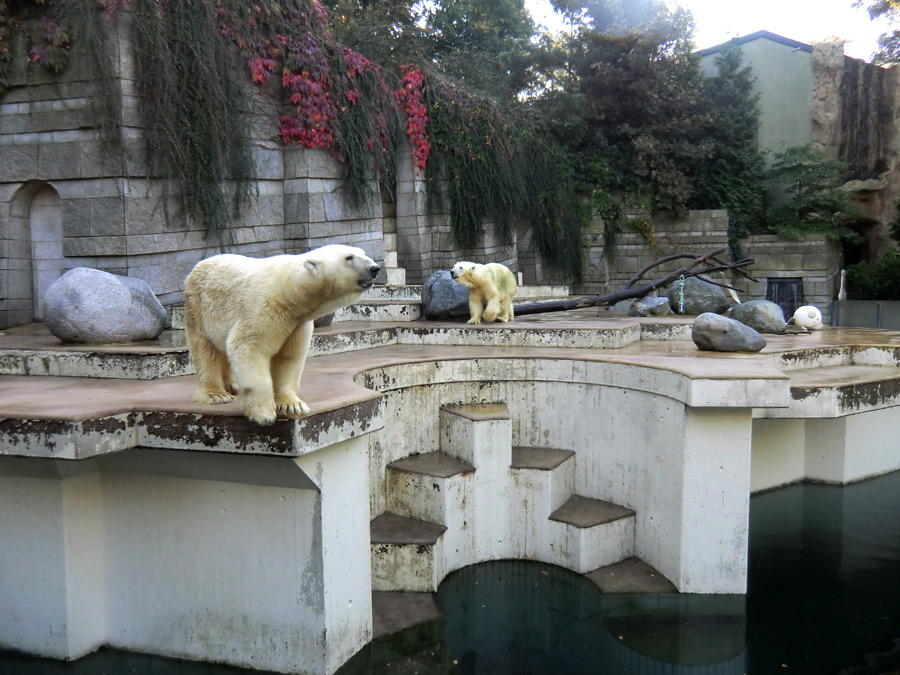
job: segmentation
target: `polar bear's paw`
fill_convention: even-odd
[[[479,324],[481,323],[481,319],[479,318],[472,318],[467,321],[467,324]]]
[[[274,399],[271,394],[256,395],[252,392],[245,392],[244,407],[245,415],[252,421],[260,425],[265,426],[271,425],[275,422],[277,414]]]
[[[274,407],[270,408],[259,406],[255,407],[247,406],[245,409],[246,416],[252,421],[261,426],[268,426],[273,424],[276,420],[276,411]]]
[[[309,406],[296,396],[283,395],[276,398],[276,410],[279,415],[291,418],[299,418],[309,414],[310,410]]]
[[[228,403],[235,400],[234,394],[223,391],[197,391],[193,397],[193,401],[200,404],[209,405],[216,405]]]

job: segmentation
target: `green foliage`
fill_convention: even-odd
[[[237,51],[219,36],[218,16],[213,2],[170,2],[163,7],[155,0],[132,0],[136,87],[140,95],[145,126],[145,155],[151,171],[161,176],[173,176],[179,180],[183,199],[189,212],[201,219],[211,231],[221,233],[251,195],[251,185],[254,169],[247,126],[248,93],[234,73],[244,70]]]
[[[702,121],[699,142],[705,150],[704,156],[697,162],[693,171],[693,192],[687,204],[690,208],[726,208],[729,213],[728,243],[732,260],[741,259],[740,242],[753,231],[760,229],[765,217],[767,185],[763,158],[757,147],[759,120],[758,96],[753,91],[754,78],[750,67],[742,67],[742,53],[739,47],[725,47],[715,58],[716,74],[703,82],[703,104],[706,114]]]
[[[848,297],[861,300],[900,300],[900,251],[891,250],[882,259],[875,263],[863,261],[850,266],[847,270]]]
[[[515,96],[527,80],[534,49],[530,43],[535,28],[522,0],[443,0],[433,3],[424,3],[425,10],[423,18],[428,42],[428,55],[445,75],[464,84],[467,88],[499,97]]]
[[[890,23],[895,25],[900,23],[900,0],[856,0],[852,5],[858,8],[865,6],[872,20],[881,17],[887,18]],[[873,62],[880,64],[894,63],[900,61],[900,30],[894,30],[883,34],[879,38],[879,49],[873,57]]]
[[[325,0],[321,3],[327,8],[329,15],[329,25],[337,42],[350,47],[362,54],[393,74],[398,74],[401,64],[425,62],[427,55],[426,33],[421,25],[423,14],[417,0]]]
[[[738,49],[724,49],[717,61],[717,75],[706,78],[692,52],[690,16],[681,11],[673,11],[657,0],[601,0],[582,9],[581,4],[555,0],[554,4],[573,21],[573,30],[545,64],[545,87],[534,103],[555,122],[554,131],[558,141],[572,147],[581,159],[581,189],[618,208],[602,207],[609,237],[629,225],[621,214],[628,207],[678,212],[688,208],[727,208],[730,215],[729,237],[733,258],[740,258],[740,240],[763,219],[766,190],[763,161],[756,144],[759,114],[750,68],[741,68],[741,55]],[[653,232],[641,232],[652,240]]]
[[[578,202],[575,191],[574,164],[563,148],[552,142],[539,120],[525,111],[501,106],[488,97],[470,92],[456,83],[432,74],[426,88],[431,154],[426,170],[430,198],[437,200],[446,195],[455,236],[461,248],[475,247],[478,231],[485,221],[491,221],[508,241],[518,222],[531,226],[535,245],[544,260],[574,278],[581,278],[581,232],[588,215]]]
[[[769,179],[773,188],[783,190],[787,199],[774,207],[770,214],[769,229],[783,236],[799,237],[809,233],[820,233],[831,239],[854,243],[861,240],[861,236],[850,227],[861,217],[859,209],[855,206],[849,193],[839,189],[850,171],[845,162],[827,159],[821,149],[811,143],[803,146],[797,146],[775,155],[775,160],[769,172]]]

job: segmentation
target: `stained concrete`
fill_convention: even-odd
[[[621,562],[589,572],[585,576],[597,585],[603,593],[615,594],[634,593],[676,593],[677,589],[670,581],[649,565],[637,558],[630,558]]]
[[[410,456],[387,465],[387,468],[402,471],[445,478],[474,471],[474,467],[469,464],[443,452],[436,451]]]
[[[623,506],[606,501],[573,495],[565,504],[550,515],[550,519],[556,521],[573,525],[579,528],[587,528],[635,515],[634,511]]]
[[[575,452],[570,450],[542,448],[512,447],[512,455],[511,468],[516,469],[526,469],[551,470],[555,468],[571,457],[575,456]]]

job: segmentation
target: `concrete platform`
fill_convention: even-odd
[[[676,593],[677,589],[670,581],[653,568],[637,558],[630,558],[621,562],[589,572],[585,576],[597,585],[603,593],[616,594],[622,594]]]
[[[0,335],[0,423],[0,569],[12,571],[0,591],[1,646],[71,659],[103,645],[276,670],[330,673],[373,637],[373,591],[378,589],[371,544],[402,548],[409,558],[431,548],[450,563],[429,570],[422,588],[433,589],[451,570],[486,559],[544,557],[628,592],[666,577],[679,592],[741,594],[746,588],[747,517],[750,491],[808,478],[841,483],[900,468],[900,439],[885,431],[900,425],[900,332],[833,329],[808,335],[772,336],[761,354],[703,353],[683,337],[691,325],[686,317],[656,319],[602,318],[593,310],[526,317],[504,325],[467,326],[459,322],[344,322],[315,330],[316,353],[309,359],[300,388],[311,414],[260,428],[244,418],[239,403],[205,407],[190,400],[196,383],[177,332],[151,344],[63,347],[40,326],[19,327]],[[449,525],[418,521],[413,543],[404,529],[411,521],[386,511],[386,467],[443,449],[477,470],[440,479],[461,484],[451,501]],[[608,501],[631,513],[627,533],[559,545],[543,531],[516,525],[549,522],[549,529],[605,528],[603,509],[576,509],[565,525],[546,519],[574,493],[595,504]],[[459,521],[463,503],[479,522]],[[240,631],[232,629],[235,616],[248,617]],[[485,413],[483,406],[503,406],[503,414]],[[200,637],[191,628],[199,624],[210,630]],[[619,564],[599,573],[603,560]]]
[[[435,596],[431,593],[374,591],[373,596],[373,639],[399,632],[415,626],[442,618],[442,614],[435,601]]]
[[[550,515],[550,519],[559,522],[570,524],[580,528],[587,528],[635,515],[634,510],[610,502],[573,495],[564,505]]]

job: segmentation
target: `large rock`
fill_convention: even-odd
[[[166,327],[166,311],[147,284],[141,280],[113,274],[94,269],[79,267],[66,272],[49,287],[45,295],[44,321],[51,333],[64,342],[85,343],[102,343],[125,342],[155,339]]]
[[[444,319],[462,317],[469,318],[468,295],[467,288],[453,280],[448,270],[435,272],[426,280],[421,290],[424,319]]]
[[[713,313],[709,312],[702,314],[695,319],[692,329],[692,339],[699,349],[710,351],[733,352],[758,352],[766,345],[766,341],[757,331],[738,321]]]
[[[667,315],[672,313],[668,299],[664,297],[642,297],[634,301],[629,308],[629,315],[638,317],[659,316]]]
[[[733,305],[733,299],[724,288],[710,283],[698,277],[690,277],[673,282],[667,289],[667,295],[672,311],[678,314],[699,315],[708,312],[720,314],[728,310]]]
[[[748,326],[761,333],[783,333],[786,326],[783,310],[778,304],[767,300],[754,300],[734,306],[732,309],[730,317]]]

